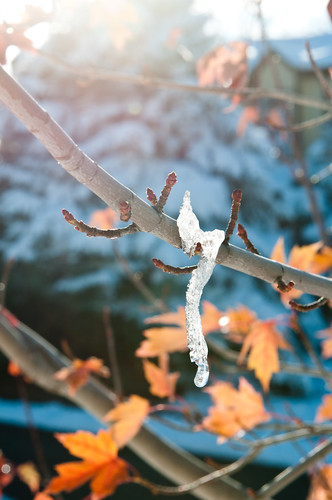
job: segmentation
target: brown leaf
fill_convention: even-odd
[[[199,83],[203,87],[215,84],[216,83],[225,88],[242,88],[247,84],[248,78],[247,43],[240,41],[236,41],[225,45],[219,46],[198,60],[197,67],[196,66]]]
[[[249,334],[245,337],[239,357],[238,362],[240,365],[249,351],[247,367],[255,371],[255,375],[261,383],[264,391],[268,391],[271,378],[273,374],[279,372],[279,367],[278,348],[291,350],[291,346],[286,342],[276,328],[275,321],[271,320],[263,321],[257,320],[253,325]]]
[[[73,395],[79,388],[86,384],[88,380],[91,373],[107,378],[110,374],[109,369],[103,365],[103,361],[100,359],[95,357],[91,357],[84,361],[80,359],[75,359],[69,367],[64,367],[54,374],[54,378],[61,381],[68,383],[69,389],[69,394]]]

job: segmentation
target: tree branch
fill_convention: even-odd
[[[140,231],[151,233],[177,248],[182,248],[176,221],[165,214],[161,214],[151,207],[125,186],[121,184],[81,151],[68,135],[63,130],[49,115],[17,82],[0,67],[0,99],[39,140],[62,167],[80,182],[85,185],[115,211],[119,212],[120,203],[125,199],[131,206],[131,219],[138,227]],[[298,290],[332,299],[332,280],[321,276],[313,275],[247,252],[231,245],[221,245],[216,261],[218,263],[261,279],[270,283],[274,283],[277,277],[281,277],[285,282],[294,281]]]
[[[100,420],[115,405],[117,400],[116,395],[109,390],[97,380],[90,377],[89,382],[73,395],[69,395],[67,386],[54,378],[54,374],[63,367],[70,365],[70,361],[55,348],[24,324],[20,322],[17,327],[13,327],[5,317],[0,314],[0,345],[3,352],[8,358],[16,361],[24,373],[35,383],[47,391],[67,398]],[[193,481],[205,474],[211,472],[211,468],[195,457],[181,449],[162,440],[146,428],[144,426],[139,433],[128,445],[136,454],[166,477],[177,483]],[[222,481],[201,487],[192,493],[197,497],[206,500],[227,500],[231,498],[235,500],[247,500],[246,496],[238,482],[225,477]]]

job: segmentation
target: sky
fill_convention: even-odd
[[[266,24],[268,38],[283,38],[302,37],[331,32],[332,24],[327,13],[327,6],[328,0],[262,0],[262,9]],[[257,0],[195,0],[196,10],[212,13],[214,20],[210,24],[210,29],[218,33],[225,39],[248,38],[254,39],[260,37],[260,30],[256,15],[257,9],[255,4]],[[7,20],[13,20],[20,12],[25,4],[40,5],[47,9],[51,6],[53,0],[0,0],[0,21],[3,16]]]
[[[328,0],[262,0],[262,10],[266,25],[267,36],[271,39],[282,38],[288,38],[312,36],[327,33],[331,33],[332,28],[332,24],[327,12],[327,8]],[[212,12],[215,21],[210,25],[210,29],[220,34],[221,38],[230,39],[244,38],[255,39],[260,38],[260,29],[257,20],[257,8],[254,0],[196,0],[196,6],[199,11],[204,12]]]

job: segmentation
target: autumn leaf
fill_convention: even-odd
[[[222,315],[219,321],[220,328],[222,333],[226,334],[229,339],[235,342],[242,343],[244,338],[249,332],[257,317],[255,312],[243,305],[240,305],[236,308],[230,308],[225,311]]]
[[[21,481],[23,481],[30,489],[32,493],[36,493],[39,490],[41,477],[35,466],[32,462],[27,462],[17,466],[16,469],[18,475]]]
[[[273,374],[279,372],[279,367],[278,348],[291,350],[291,346],[285,341],[275,326],[275,321],[271,320],[263,321],[257,320],[253,325],[249,334],[245,337],[238,360],[239,364],[243,363],[245,357],[250,350],[247,366],[255,371],[255,375],[261,383],[264,391],[268,391],[271,378]]]
[[[44,492],[39,492],[34,496],[33,500],[54,500],[54,498]]]
[[[54,374],[54,378],[57,380],[63,381],[67,383],[69,387],[69,394],[72,395],[81,387],[86,384],[91,373],[107,378],[110,374],[109,369],[103,365],[103,361],[95,357],[91,357],[84,361],[80,359],[75,359],[70,366],[62,368]]]
[[[158,397],[163,398],[168,397],[171,401],[174,400],[175,391],[175,387],[180,374],[179,372],[169,373],[168,366],[168,354],[164,354],[159,357],[159,367],[153,363],[146,360],[143,361],[143,366],[144,374],[146,379],[150,385],[150,393]]]
[[[327,420],[331,420],[332,418],[332,395],[328,393],[328,395],[323,396],[322,404],[318,407],[315,419],[317,422],[321,422]]]
[[[90,218],[89,223],[90,226],[97,227],[100,229],[106,230],[114,228],[119,219],[118,215],[115,211],[108,207],[103,210],[98,210],[93,212]]]
[[[101,430],[95,435],[87,431],[79,431],[75,433],[61,434],[54,435],[62,445],[67,448],[72,455],[82,459],[81,461],[71,462],[59,464],[55,466],[58,476],[52,479],[44,493],[56,494],[62,491],[69,492],[79,487],[90,480],[90,486],[92,493],[96,495],[100,499],[112,494],[119,485],[127,481],[129,477],[128,464],[122,459],[118,457],[118,448],[111,435],[110,431]]]
[[[326,465],[319,465],[315,466],[318,467],[311,476],[310,487],[309,493],[306,500],[331,500],[332,482],[332,467],[331,463]]]
[[[245,133],[247,128],[250,123],[257,123],[259,120],[260,114],[258,108],[253,106],[246,106],[248,107],[244,107],[243,111],[241,113],[240,118],[237,124],[237,128],[236,130],[237,136],[242,137]]]
[[[331,323],[330,327],[324,330],[317,332],[317,336],[321,338],[323,337],[327,337],[326,340],[321,341],[322,354],[323,358],[327,359],[331,357],[332,357],[332,325]]]
[[[8,374],[9,374],[14,377],[21,376],[22,374],[22,372],[20,368],[16,362],[10,361],[9,362],[7,370]]]
[[[201,427],[210,432],[218,434],[220,437],[219,441],[223,441],[223,438],[229,438],[241,431],[246,431],[251,429],[261,423],[269,420],[270,416],[265,410],[262,396],[257,392],[245,378],[241,377],[239,380],[239,389],[234,388],[229,382],[220,381],[205,390],[211,395],[214,404],[209,409],[208,416],[204,418]]]
[[[187,349],[186,324],[185,311],[184,307],[179,306],[176,312],[170,312],[148,318],[144,321],[148,324],[152,324],[177,325],[173,326],[155,327],[142,331],[147,340],[144,340],[136,351],[136,356],[141,357],[154,357],[165,353],[182,352]],[[216,330],[221,329],[218,322],[222,314],[214,305],[206,301],[203,301],[202,327],[204,335]]]
[[[20,27],[21,26],[9,25],[3,21],[0,25],[0,63],[5,65],[6,61],[6,52],[8,47],[13,45],[23,50],[28,50],[33,52],[37,52],[34,48],[31,40],[25,36],[24,32],[27,28],[26,26]]]
[[[297,269],[309,272],[313,272],[313,269],[320,269],[322,273],[328,268],[324,268],[321,260],[319,264],[317,260],[318,251],[323,247],[321,241],[313,244],[307,245],[301,247],[296,245],[291,249],[288,260],[288,265]],[[283,237],[280,237],[272,251],[270,258],[282,263],[287,263],[284,247],[284,241]],[[283,304],[287,307],[289,307],[289,301],[299,298],[303,293],[295,288],[290,291],[285,293],[280,293]]]
[[[114,423],[111,429],[112,437],[117,446],[120,448],[124,446],[137,434],[149,412],[149,403],[147,400],[136,395],[131,395],[127,401],[119,404],[105,415],[103,419],[105,421],[110,421]]]
[[[322,274],[331,269],[332,267],[332,248],[331,248],[327,246],[322,246],[319,250],[314,256],[310,266],[310,272],[314,273],[315,274]]]
[[[216,83],[226,88],[239,88],[243,87],[247,84],[248,78],[247,43],[240,41],[235,41],[225,45],[219,46],[198,60],[196,69],[200,86],[205,86],[212,85]]]

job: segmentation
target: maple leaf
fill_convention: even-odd
[[[258,108],[253,106],[248,106],[243,109],[243,110],[240,116],[240,118],[237,124],[237,127],[236,132],[239,137],[243,136],[247,128],[250,123],[257,123],[259,120],[260,114]]]
[[[58,440],[72,455],[82,459],[81,461],[63,463],[55,466],[58,476],[52,479],[44,493],[56,494],[62,491],[69,492],[79,487],[90,480],[90,486],[92,493],[96,495],[99,500],[113,493],[117,486],[127,481],[129,477],[128,464],[122,459],[118,457],[118,448],[111,435],[110,431],[101,430],[95,435],[87,431],[77,431],[76,433],[60,434],[54,435]]]
[[[309,493],[306,500],[331,500],[332,482],[332,467],[331,463],[326,465],[317,465],[318,469],[316,468],[315,472],[311,475],[310,488]]]
[[[39,473],[37,470],[35,465],[31,462],[27,462],[17,466],[16,470],[19,477],[30,489],[32,493],[36,493],[40,486],[40,482],[41,478]]]
[[[208,416],[204,418],[201,427],[210,432],[218,434],[220,437],[219,441],[223,441],[223,438],[231,437],[241,431],[246,431],[253,428],[259,424],[267,421],[271,418],[265,409],[262,396],[258,393],[244,377],[239,378],[239,389],[234,388],[231,383],[220,381],[205,390],[211,395],[214,405],[209,408]]]
[[[273,374],[279,372],[279,367],[278,348],[291,350],[291,346],[285,341],[275,326],[275,321],[271,320],[263,321],[257,320],[253,325],[249,334],[245,337],[238,360],[239,365],[242,363],[247,353],[250,351],[247,364],[248,368],[255,370],[255,375],[261,383],[264,391],[268,391],[271,378]]]
[[[104,377],[109,377],[110,373],[108,368],[103,365],[103,361],[95,357],[91,357],[84,361],[80,359],[75,359],[70,366],[62,368],[54,374],[54,378],[61,381],[68,383],[69,389],[69,394],[72,395],[81,387],[87,382],[89,377],[91,373]]]
[[[199,85],[204,86],[212,85],[217,83],[226,88],[240,88],[245,86],[248,80],[247,43],[240,41],[235,41],[225,45],[219,46],[198,60],[196,69],[199,81]]]
[[[327,420],[331,420],[332,418],[332,395],[328,393],[328,395],[323,396],[323,400],[322,404],[318,407],[315,419],[317,422],[321,422]]]
[[[316,260],[318,251],[323,247],[321,241],[313,244],[307,245],[301,247],[296,245],[291,248],[288,260],[288,264],[292,267],[309,272],[314,272],[311,270],[315,268],[317,269],[319,265]],[[283,237],[280,237],[277,242],[272,251],[270,258],[282,263],[286,263],[286,256],[284,248],[284,241]],[[290,291],[285,293],[280,293],[281,300],[286,307],[289,307],[289,301],[299,298],[304,293],[294,288]],[[320,264],[320,270],[324,269],[321,262]]]
[[[322,246],[319,250],[314,256],[310,266],[310,272],[314,273],[315,274],[322,274],[331,269],[332,267],[332,248],[326,246]]]
[[[42,491],[43,492],[39,492],[34,496],[33,500],[53,500],[55,499],[46,493]]]
[[[127,401],[119,404],[105,415],[103,419],[105,421],[110,421],[114,423],[111,429],[112,438],[119,448],[123,447],[128,442],[137,434],[149,412],[149,403],[146,399],[136,395],[131,395]]]
[[[229,339],[235,342],[242,343],[244,338],[249,332],[252,326],[257,318],[256,313],[245,306],[240,305],[236,308],[230,308],[225,311],[219,320],[219,324],[221,328],[222,333],[227,334]]]
[[[27,50],[29,51],[36,52],[36,50],[33,46],[32,41],[23,33],[27,30],[27,26],[24,25],[20,27],[19,25],[9,25],[3,21],[0,25],[0,63],[5,65],[6,61],[6,52],[8,47],[13,45],[23,50]]]
[[[168,366],[168,354],[164,354],[159,357],[159,367],[152,363],[146,360],[143,361],[143,366],[144,374],[146,379],[150,385],[150,393],[158,397],[163,398],[168,397],[171,401],[174,400],[175,391],[175,387],[180,374],[179,372],[169,373]]]
[[[114,228],[119,219],[118,215],[115,211],[108,207],[102,210],[97,210],[93,212],[90,218],[89,223],[90,226],[97,227],[100,229],[106,230]]]
[[[144,340],[136,351],[136,356],[141,357],[154,357],[165,353],[182,352],[187,349],[186,322],[185,311],[184,307],[179,306],[176,312],[170,312],[154,316],[146,319],[145,323],[149,324],[154,323],[156,324],[175,325],[177,326],[166,326],[152,328],[142,331],[147,340]],[[207,301],[203,301],[203,313],[201,317],[203,334],[206,335],[211,332],[220,329],[218,322],[222,313],[212,304]]]

